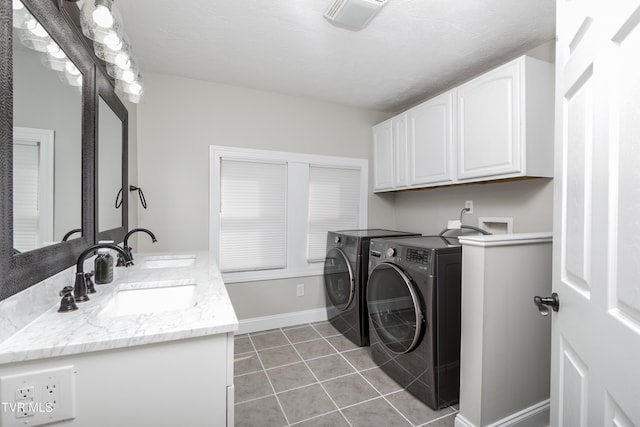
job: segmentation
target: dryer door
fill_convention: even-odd
[[[409,278],[400,268],[393,264],[384,262],[376,266],[370,273],[367,286],[367,303],[370,317],[375,333],[383,344],[392,351],[400,354],[409,352],[417,345],[420,337],[423,321],[423,317],[415,287]]]
[[[352,267],[347,256],[344,251],[338,248],[333,248],[328,251],[325,259],[324,268],[324,279],[328,297],[333,305],[340,310],[344,310],[350,305],[353,300],[355,292],[355,280]]]

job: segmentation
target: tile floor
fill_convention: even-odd
[[[450,408],[434,411],[405,391],[376,366],[370,357],[368,347],[360,348],[344,337],[328,321],[236,336],[234,373],[235,395],[235,427],[336,426],[412,426],[453,427],[456,409]]]

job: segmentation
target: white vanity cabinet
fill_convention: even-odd
[[[378,192],[495,180],[530,177],[553,177],[554,68],[552,64],[529,57],[522,56],[373,127],[373,160],[374,192]]]
[[[553,94],[553,65],[530,57],[523,56],[458,87],[457,92],[457,119],[458,179],[462,181],[520,177],[524,176],[553,177],[553,125],[554,121]]]
[[[407,112],[407,137],[409,150],[407,158],[408,162],[411,186],[419,186],[427,184],[443,183],[451,183],[455,177],[453,160],[454,156],[453,123],[455,90],[452,90],[415,107]]]

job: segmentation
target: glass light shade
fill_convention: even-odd
[[[28,48],[40,52],[50,52],[59,51],[59,47],[51,37],[46,32],[38,22],[37,26],[32,29],[19,31],[18,37],[23,45]]]
[[[71,73],[66,65],[65,70],[58,73],[59,77],[61,81],[72,86],[81,87],[82,85],[82,75],[78,70],[78,74],[74,74],[72,71]],[[66,62],[70,63],[69,61]],[[75,68],[75,66],[72,67]]]
[[[98,42],[94,42],[94,51],[97,57],[109,63],[116,64],[125,64],[128,59],[131,55],[131,46],[126,35],[120,36],[120,44],[113,45],[113,44],[108,45]]]
[[[117,44],[113,37],[119,37],[123,34],[122,21],[121,15],[111,0],[86,0],[81,8],[80,19],[82,31],[89,39],[103,43],[106,38],[106,44],[113,46]]]
[[[66,64],[68,60],[64,52],[60,50],[61,51],[55,54],[43,53],[40,58],[41,63],[46,67],[50,69],[63,72],[66,68]],[[60,56],[60,52],[62,55],[64,56]]]
[[[127,83],[132,83],[138,78],[139,72],[135,59],[131,58],[127,62],[126,66],[122,67],[118,65],[107,63],[106,64],[107,71],[109,75],[115,79],[121,80]]]
[[[25,30],[31,29],[35,28],[38,23],[37,21],[30,13],[25,7],[21,9],[14,9],[13,14],[13,27],[18,29]]]
[[[123,94],[124,98],[131,102],[135,103],[139,102],[144,92],[143,87],[143,81],[142,76],[139,72],[135,80],[131,82],[127,82],[122,80],[115,80],[116,88],[119,92]]]

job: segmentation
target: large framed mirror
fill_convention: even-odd
[[[97,241],[102,240],[110,240],[117,243],[122,241],[128,228],[128,191],[126,187],[128,180],[127,173],[128,155],[128,113],[125,106],[115,94],[111,81],[101,72],[97,72],[96,77],[97,96],[96,153],[96,182],[97,193],[95,200]]]
[[[0,301],[74,264],[81,251],[95,242],[96,234],[95,170],[96,166],[95,146],[97,113],[96,76],[96,58],[79,30],[79,11],[76,3],[56,0],[0,0]]]

